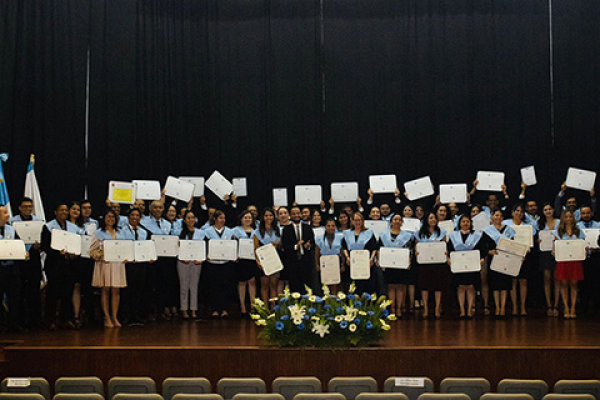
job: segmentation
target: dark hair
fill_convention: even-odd
[[[54,211],[58,211],[59,208],[64,205],[65,206],[69,209],[68,203],[59,201],[55,203],[53,209]]]
[[[544,230],[547,222],[546,216],[544,215],[543,211],[546,206],[550,206],[554,211],[553,210],[553,215],[555,215],[555,209],[554,205],[550,202],[544,202],[541,207],[541,211],[540,216],[538,223],[538,226],[539,230]]]
[[[276,214],[272,208],[266,207],[268,208],[263,209],[259,217],[259,227],[258,229],[261,237],[264,237],[266,232],[265,213],[270,212],[273,216],[273,221],[271,225],[271,229],[275,232],[276,236],[280,236],[280,232],[277,226],[276,221]]]
[[[189,213],[195,216],[195,214],[190,210],[189,210],[184,213],[182,220],[182,230],[179,236],[180,239],[184,239],[184,240],[188,238],[188,236],[191,232],[188,227],[185,221]],[[196,226],[196,223],[194,223],[194,226]]]
[[[172,204],[170,204],[165,206],[163,214],[164,219],[171,223],[175,221],[177,219],[178,211],[176,206]],[[171,207],[173,207],[175,210],[175,219],[172,221],[168,220],[167,217],[168,212]]]
[[[115,230],[119,230],[119,224],[118,226],[119,220],[119,216],[111,209],[109,208],[105,210],[105,211],[102,215],[99,220],[99,228],[104,231],[106,231],[106,226],[105,219],[108,214],[113,214],[115,218],[115,222],[114,227]]]
[[[433,210],[436,215],[436,219],[437,218],[437,214],[438,212],[441,207],[445,207],[446,211],[446,214],[447,218],[450,217],[450,211],[447,205],[445,204],[439,203],[441,204],[437,204],[434,208],[434,210]],[[439,223],[439,218],[438,221]]]
[[[242,226],[242,221],[243,217],[247,214],[250,214],[252,218],[251,228],[255,229],[256,225],[254,216],[252,214],[249,210],[246,209],[241,212],[238,218],[238,225],[241,226]]]
[[[439,235],[441,234],[441,231],[438,224],[439,222],[437,215],[434,211],[430,211],[429,213],[424,215],[423,222],[419,231],[419,237],[430,237],[431,235],[429,231],[429,225],[428,220],[430,215],[433,215],[436,221],[436,225],[434,229],[435,233]]]
[[[484,210],[483,209],[481,205],[476,203],[477,204],[472,204],[470,208],[469,209],[470,213],[471,212],[473,208],[477,207],[480,211],[480,212]]]
[[[76,225],[81,228],[84,227],[84,223],[83,218],[81,214],[81,203],[78,201],[71,201],[68,206],[69,210],[69,218],[68,218],[70,222],[70,211],[73,206],[77,206],[80,207],[80,213],[75,222],[73,223]]]
[[[22,197],[20,200],[19,205],[22,205],[22,203],[27,202],[33,203],[33,200],[31,198],[27,197]]]
[[[415,213],[415,207],[410,203],[406,204],[402,207],[402,211],[401,213],[403,218],[404,216],[404,210],[408,207],[412,210],[413,216]]]
[[[518,202],[514,204],[511,209],[511,219],[512,217],[512,213],[516,211],[519,207],[523,210],[523,212],[525,211],[525,207],[522,202]]]
[[[346,216],[348,220],[347,224],[346,229],[350,229],[351,227],[352,222],[351,221],[351,217],[349,213],[343,209],[341,209],[338,213],[336,220],[336,224],[339,230],[341,228],[341,224],[339,221],[339,216],[343,214],[346,215]]]
[[[134,212],[138,212],[140,214],[140,218],[142,215],[141,210],[139,208],[135,208],[136,207],[132,208],[129,208],[126,214],[128,217]]]
[[[215,224],[216,219],[220,217],[221,215],[225,216],[225,213],[221,210],[215,210],[215,211],[210,219],[210,220],[209,224],[214,226]]]
[[[464,219],[468,219],[470,222],[470,232],[473,232],[473,226],[472,221],[470,216],[466,214],[464,214],[460,216],[458,222],[458,228],[460,231],[461,221]]]

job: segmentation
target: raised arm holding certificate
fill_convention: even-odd
[[[297,204],[304,205],[319,205],[322,199],[322,186],[318,185],[299,186],[301,185],[295,187],[295,200]]]
[[[12,225],[20,239],[24,241],[25,244],[32,244],[36,242],[41,243],[41,234],[45,221],[14,221]]]
[[[130,240],[103,240],[104,252],[104,261],[111,262],[125,262],[134,261],[135,257],[134,242]]]
[[[205,181],[204,177],[179,177],[180,180],[190,183],[194,185],[194,188],[193,197],[200,197],[204,195],[204,189]]]
[[[226,195],[230,195],[233,190],[233,184],[226,179],[220,172],[214,171],[212,175],[206,180],[205,185],[208,188],[216,195],[223,200]]]
[[[504,183],[504,178],[505,174],[502,172],[480,171],[477,174],[477,182],[478,180],[477,190],[490,191],[502,191],[502,186]]]
[[[526,185],[531,186],[536,185],[537,183],[536,175],[534,166],[528,166],[530,167],[521,168],[521,174],[522,180]]]
[[[397,186],[397,181],[395,175],[373,175],[369,177],[369,181],[371,190],[376,194],[381,193],[395,193]]]
[[[416,251],[418,252],[417,259],[418,264],[432,264],[445,263],[447,259],[446,252],[447,248],[445,242],[419,242],[416,246]]]
[[[341,283],[340,262],[339,256],[335,255],[329,255],[325,256],[320,256],[320,267],[321,283],[328,285],[336,285]]]
[[[427,176],[425,177],[410,181],[404,183],[405,190],[407,194],[407,198],[412,201],[429,196],[434,195],[434,189],[430,178],[431,177]]]
[[[281,206],[288,207],[287,188],[276,188],[274,189],[273,190],[273,204],[276,206]]]
[[[182,261],[204,261],[206,258],[206,244],[204,240],[179,240],[179,250],[178,259]]]
[[[379,265],[384,268],[409,269],[410,267],[410,250],[405,248],[381,247],[379,251]]]
[[[570,167],[568,170],[566,181],[566,186],[571,188],[578,189],[586,191],[591,191],[594,187],[596,176],[596,172],[579,169]]]
[[[161,189],[159,181],[143,180],[134,180],[133,182],[136,188],[136,199],[151,200],[157,200],[161,199]]]
[[[133,204],[135,201],[135,186],[133,183],[129,182],[109,181],[109,193],[108,197],[109,201],[114,203],[127,204]]]
[[[27,253],[24,241],[20,240],[0,240],[0,260],[25,260]]]
[[[261,267],[266,275],[269,276],[283,270],[283,265],[279,256],[278,252],[272,244],[267,244],[256,249],[256,255]]]
[[[230,240],[210,239],[208,247],[208,255],[209,259],[217,261],[233,261],[237,259],[237,240]]]
[[[170,175],[167,179],[164,190],[165,190],[165,195],[173,198],[187,202],[191,199],[194,193],[195,187],[193,184],[184,181],[171,176]]]
[[[370,278],[370,252],[367,250],[352,250],[350,253],[350,265],[351,279],[356,280],[365,280]]]
[[[440,202],[444,204],[453,203],[467,203],[467,184],[444,184],[439,186],[440,196]]]
[[[573,240],[558,240],[554,242],[555,248],[555,259],[557,262],[576,261],[582,261],[586,259],[585,240],[579,239],[575,239]]]
[[[345,183],[331,183],[331,196],[335,203],[343,202],[355,202],[358,197],[358,183],[354,182],[349,182]]]

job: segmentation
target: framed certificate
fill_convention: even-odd
[[[477,190],[490,191],[502,191],[502,185],[504,184],[504,180],[505,174],[502,172],[482,171],[478,171],[476,180],[478,180]]]
[[[134,261],[135,259],[134,242],[130,240],[103,240],[104,252],[104,260],[108,262],[117,262]]]
[[[204,240],[179,240],[179,250],[178,259],[182,261],[204,261],[206,258],[206,244]]]
[[[191,177],[187,176],[189,177],[179,177],[180,180],[190,183],[194,185],[194,188],[193,197],[200,197],[204,195],[205,178],[203,177]]]
[[[92,236],[82,235],[81,238],[81,252],[80,256],[83,258],[89,259],[91,258],[90,253],[90,249],[92,238]]]
[[[243,238],[245,239],[239,239],[238,244],[238,255],[240,259],[255,260],[254,245],[254,239]]]
[[[370,252],[367,250],[352,250],[350,253],[350,274],[352,280],[365,280],[370,278]]]
[[[527,167],[521,168],[521,176],[522,180],[526,185],[531,186],[535,185],[537,184],[537,180],[534,166],[531,166]]]
[[[410,269],[410,250],[405,248],[381,247],[379,251],[379,265],[385,268],[406,269]]]
[[[586,191],[591,191],[595,184],[596,172],[579,169],[571,167],[568,170],[566,181],[566,185],[571,188],[578,189]]]
[[[486,213],[483,211],[473,217],[472,219],[473,229],[476,231],[480,231],[484,229],[488,226],[490,225],[490,219]]]
[[[481,269],[480,258],[480,254],[479,250],[473,250],[469,251],[454,251],[450,253],[451,267],[451,273],[458,273],[479,272]]]
[[[412,201],[422,198],[430,196],[434,194],[434,189],[430,178],[431,177],[427,176],[425,177],[410,181],[404,183],[405,190],[407,194],[408,199]]]
[[[511,225],[510,227],[515,231],[515,235],[513,239],[514,241],[530,246],[528,247],[533,247],[533,226],[525,224],[520,225]]]
[[[513,254],[507,253],[503,251],[499,251],[499,254],[493,256],[492,262],[490,268],[492,270],[502,274],[509,275],[515,277],[519,274],[522,264],[523,260],[520,256]]]
[[[453,221],[451,220],[447,220],[443,221],[439,221],[438,226],[446,231],[446,238],[449,238],[450,233],[454,231],[455,230],[455,226]]]
[[[325,256],[320,256],[320,270],[321,280],[322,284],[331,285],[335,285],[341,283],[340,262],[340,257],[336,255],[329,255]]]
[[[372,230],[377,240],[379,240],[379,238],[381,234],[389,229],[389,222],[381,220],[365,220],[365,227],[370,230]]]
[[[189,202],[193,195],[195,188],[193,184],[184,181],[171,176],[170,175],[167,179],[165,186],[165,195],[182,201]]]
[[[467,184],[443,184],[439,186],[440,198],[440,202],[444,204],[453,203],[467,203]]]
[[[397,186],[397,181],[395,175],[370,175],[369,178],[370,189],[376,194],[381,193],[395,193]]]
[[[223,200],[225,196],[231,194],[233,191],[233,184],[226,179],[220,172],[214,171],[212,175],[206,180],[205,185],[210,190],[221,199]]]
[[[525,257],[529,248],[528,246],[519,242],[505,238],[500,238],[497,246],[495,250],[501,251],[521,257]]]
[[[138,262],[146,262],[153,261],[157,260],[157,255],[155,242],[152,240],[146,240],[142,241],[134,241],[134,252],[135,256],[134,260]]]
[[[210,239],[208,247],[208,255],[209,259],[213,260],[224,261],[233,261],[237,259],[237,240],[232,240]]]
[[[402,230],[408,231],[411,232],[416,232],[420,230],[421,226],[421,222],[419,219],[415,218],[403,218]]]
[[[575,239],[573,240],[558,240],[554,242],[555,248],[555,259],[557,262],[574,261],[583,261],[586,257],[585,240],[579,239]]]
[[[152,235],[151,239],[154,241],[156,253],[158,257],[177,257],[179,253],[179,239],[177,236],[167,235]]]
[[[357,182],[348,182],[344,183],[331,183],[331,196],[335,203],[342,202],[355,202],[359,196],[359,188]]]
[[[114,203],[127,204],[133,204],[135,201],[135,186],[133,183],[129,182],[109,181],[109,192],[108,197],[109,201]]]
[[[273,190],[273,204],[276,206],[281,206],[288,207],[287,188],[276,188],[274,189]]]
[[[41,243],[41,233],[44,225],[44,221],[16,221],[12,223],[12,225],[21,240],[23,240],[25,244],[32,244],[36,242]]]
[[[232,181],[233,189],[233,193],[238,197],[245,197],[248,195],[247,184],[247,178],[243,177],[239,177],[241,178],[233,178]]]
[[[0,240],[0,260],[25,260],[27,253],[25,246],[24,240]]]
[[[58,251],[64,251],[71,254],[80,255],[81,253],[81,245],[82,243],[80,235],[71,232],[65,231],[58,229],[53,229],[51,235],[51,248]]]
[[[446,263],[447,259],[446,253],[447,249],[445,242],[417,242],[416,249],[418,253],[417,258],[417,262],[420,264],[433,264]]]
[[[260,247],[256,249],[256,254],[265,275],[269,276],[283,270],[283,265],[279,256],[278,252],[272,244],[268,244]]]
[[[583,233],[584,231],[585,237],[586,247],[590,248],[591,249],[599,249],[598,240],[600,229],[596,228],[588,228],[586,229],[582,229]]]
[[[136,188],[136,199],[149,200],[157,200],[161,199],[161,189],[159,181],[145,180],[134,180],[133,182]]]
[[[552,251],[554,247],[554,242],[556,238],[552,230],[541,230],[539,233],[540,246],[539,244],[540,251],[545,252]],[[586,234],[586,238],[587,240],[587,236]]]
[[[319,185],[314,185],[304,186],[298,185],[300,186],[295,186],[295,200],[297,204],[304,205],[319,205],[322,199],[322,187]]]

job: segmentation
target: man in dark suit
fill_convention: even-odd
[[[292,223],[283,229],[282,237],[282,241],[284,252],[284,263],[285,267],[289,272],[289,282],[291,291],[301,293],[305,292],[305,285],[310,286],[312,282],[312,275],[314,268],[314,234],[312,228],[308,225],[301,223],[301,210],[297,207],[293,207],[290,211]]]

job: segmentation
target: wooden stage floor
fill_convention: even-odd
[[[4,360],[0,364],[1,376],[43,376],[52,381],[60,376],[96,375],[106,380],[115,375],[149,375],[159,382],[169,376],[205,376],[214,384],[223,376],[259,376],[269,384],[277,376],[315,375],[325,382],[335,375],[369,375],[375,377],[381,386],[388,376],[429,376],[438,384],[441,379],[450,376],[483,376],[490,380],[493,387],[502,378],[516,378],[545,379],[550,385],[560,379],[600,379],[600,319],[563,320],[540,315],[502,320],[481,317],[472,321],[449,319],[424,321],[416,319],[394,321],[387,338],[377,347],[344,350],[280,348],[270,346],[257,338],[259,330],[250,320],[235,320],[196,322],[164,321],[143,327],[112,329],[92,328],[51,332],[28,332],[17,335],[11,334],[0,337]]]

